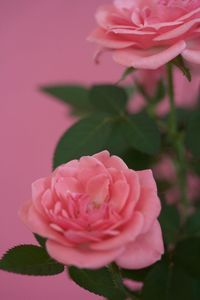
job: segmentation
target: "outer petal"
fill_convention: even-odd
[[[183,58],[189,62],[192,63],[196,64],[200,64],[200,49],[196,50],[197,49],[185,49],[182,54]]]
[[[79,161],[77,160],[72,160],[65,164],[63,164],[58,167],[53,171],[52,176],[53,177],[59,178],[60,177],[72,177],[76,176],[77,169],[79,166]]]
[[[120,15],[116,8],[112,5],[102,5],[104,6],[100,6],[96,13],[95,17],[97,22],[99,26],[107,30],[114,24],[119,22]]]
[[[87,39],[88,41],[97,43],[98,44],[102,46],[102,47],[114,49],[120,49],[125,48],[131,46],[135,44],[135,42],[121,38],[118,35],[111,32],[106,31],[100,28],[98,28],[94,31],[93,31]]]
[[[155,47],[148,50],[136,49],[130,48],[130,47],[125,49],[115,50],[113,53],[113,59],[118,63],[127,66],[142,69],[157,69],[167,63],[180,54],[181,54],[186,47],[186,43],[184,41],[180,41],[175,44],[169,47]]]
[[[125,245],[131,241],[134,241],[136,238],[141,232],[143,225],[143,217],[140,213],[136,212],[135,214],[134,212],[132,219],[123,230],[123,231],[119,233],[119,235],[113,238],[110,238],[101,242],[91,244],[90,246],[92,249],[99,250],[106,250],[118,248],[122,245]]]
[[[143,171],[138,171],[138,174],[141,187],[140,198],[137,204],[135,210],[141,212],[144,218],[144,222],[143,233],[147,232],[155,221],[159,215],[161,208],[161,204],[157,194],[157,189],[155,181],[151,170],[147,170]]]
[[[196,18],[198,19],[190,20],[189,22],[185,23],[182,25],[177,27],[177,28],[170,30],[167,32],[157,36],[158,37],[154,38],[154,41],[162,41],[166,40],[175,39],[181,36],[182,34],[182,36],[190,30],[191,30],[192,27],[196,25],[199,25],[200,21],[200,18]]]
[[[49,238],[65,245],[69,245],[70,244],[66,242],[68,241],[57,232],[51,228],[45,220],[36,210],[33,205],[31,201],[30,201],[25,204],[22,207],[19,212],[20,219],[24,222],[24,223],[31,231],[40,235],[45,238]]]
[[[110,168],[112,167],[117,169],[118,170],[127,170],[128,168],[124,161],[117,156],[113,155],[111,156],[109,152],[106,150],[104,151],[103,151],[92,156],[95,158],[99,160],[106,168]]]
[[[88,249],[81,248],[75,247],[77,248],[68,247],[61,245],[54,241],[50,240],[48,240],[46,244],[47,250],[50,256],[61,263],[68,265],[72,265],[81,268],[88,268],[93,269],[100,268],[110,263],[116,259],[124,250],[123,244],[122,246],[115,249],[104,251],[96,251]]]
[[[164,249],[162,235],[160,226],[157,220],[152,227],[147,233],[142,235],[137,238],[135,242],[130,243],[120,257],[117,258],[116,262],[120,267],[128,269],[138,269],[143,268],[149,266],[159,260],[164,252]]]
[[[157,188],[155,180],[153,176],[153,174],[151,170],[149,168],[148,170],[138,171],[137,170],[138,177],[139,175],[139,180],[141,188],[147,188],[152,190],[156,192],[157,192]]]
[[[41,197],[49,186],[49,180],[46,178],[41,178],[32,183],[32,196],[33,202],[37,210],[40,211],[42,210],[41,201]]]
[[[134,2],[136,1],[130,0],[114,0],[114,4],[118,9],[123,10],[125,9],[128,10],[132,9],[134,7],[135,3]]]
[[[126,218],[128,218],[132,216],[134,210],[136,205],[139,200],[140,195],[140,191],[141,189],[138,174],[139,173],[135,171],[128,169],[130,170],[124,171],[124,174],[125,176],[130,189],[129,195],[127,199],[126,204],[121,212],[121,215]]]

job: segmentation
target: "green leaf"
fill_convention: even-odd
[[[79,269],[75,267],[69,267],[68,269],[71,279],[83,288],[93,293],[104,297],[111,300],[121,300],[125,299],[124,295],[122,295],[120,291],[114,283],[112,279],[112,277],[108,269],[104,268],[96,270],[83,269]]]
[[[43,248],[31,245],[22,245],[14,247],[10,250],[4,255],[0,261],[0,269],[2,270],[19,274],[40,276],[43,275],[55,275],[60,273],[64,271],[64,266],[56,262],[48,256],[47,252]]]
[[[125,80],[129,75],[133,73],[136,69],[132,67],[127,67],[129,68],[126,68],[121,77],[117,83],[118,84]]]
[[[130,169],[137,170],[142,170],[151,168],[152,164],[152,156],[149,155],[141,152],[134,149],[129,148],[129,149],[122,153],[121,156],[121,157]]]
[[[190,237],[179,242],[176,248],[174,258],[175,263],[182,267],[184,270],[193,276],[199,279],[200,279],[200,238],[198,237]]]
[[[107,149],[113,154],[120,154],[121,150],[123,152],[131,146],[145,153],[151,154],[159,152],[160,142],[160,135],[158,130],[153,121],[143,114],[135,115],[131,117],[125,116],[120,118],[105,114],[97,114],[91,117],[83,119],[71,127],[61,138],[56,148],[54,158],[54,168],[73,159],[77,159],[85,155],[91,155],[100,151]]]
[[[91,88],[89,96],[92,105],[97,112],[103,112],[112,114],[116,114],[120,115],[125,111],[127,102],[127,95],[124,89],[123,88],[111,85],[98,85],[100,86],[95,86]]]
[[[149,116],[145,113],[140,113],[128,117],[124,117],[124,134],[126,138],[129,142],[129,145],[135,149],[147,154],[151,155],[156,154],[159,152],[160,148],[160,133],[158,128],[154,121],[148,117]]]
[[[179,54],[176,58],[171,61],[171,63],[175,65],[176,67],[180,69],[180,70],[183,74],[188,80],[189,81],[193,80],[192,79],[191,73],[189,68],[186,65],[182,56],[180,55]]]
[[[162,208],[161,213],[159,219],[161,226],[164,238],[165,243],[167,244],[174,243],[177,237],[180,227],[180,217],[177,209],[176,206],[172,205],[168,205],[166,204],[162,206]]]
[[[200,159],[195,159],[195,160],[191,162],[191,166],[193,170],[196,174],[196,175],[200,177]]]
[[[157,103],[164,99],[164,98],[166,94],[166,88],[163,80],[161,80],[163,79],[159,80],[157,84],[155,96],[153,98],[153,102],[156,103]]]
[[[166,292],[168,283],[168,267],[166,263],[164,262],[160,262],[156,264],[156,265],[149,273],[144,282],[144,287],[142,293],[142,299],[145,300],[169,300],[166,296]]]
[[[77,113],[87,113],[91,110],[89,98],[89,91],[85,88],[81,86],[77,85],[60,85],[56,86],[47,86],[40,88],[43,92],[48,94],[65,103],[66,104],[70,104],[72,107],[74,112]]]
[[[184,234],[188,236],[196,236],[200,237],[200,210],[197,211],[187,219],[186,223],[184,227]]]
[[[64,134],[61,138],[56,148],[54,156],[54,160],[53,164],[54,168],[73,159],[78,159],[84,155],[91,155],[100,151],[107,149],[107,142],[110,138],[113,128],[113,120],[110,116],[106,115],[99,115],[95,114],[97,115],[87,118],[83,119],[74,125],[68,130]]]
[[[200,113],[198,112],[197,114],[193,115],[188,124],[188,127],[186,133],[186,145],[187,145],[189,149],[196,158],[200,158],[200,140],[199,136],[200,130]]]
[[[182,269],[175,265],[169,264],[165,261],[161,261],[150,271],[145,279],[144,284],[142,295],[142,300],[186,300],[190,299],[191,300],[200,300],[200,293],[199,284],[200,282],[192,278],[183,271]]]
[[[116,121],[113,121],[112,127],[112,131],[109,138],[106,143],[106,149],[110,151],[112,153],[116,155],[122,156],[122,153],[128,150],[129,144],[125,137],[124,132],[124,123],[123,119],[119,118],[116,118]]]
[[[193,114],[193,111],[191,110],[186,109],[182,108],[176,108],[176,111],[177,119],[179,127],[186,127],[189,121]]]
[[[135,87],[134,85],[127,85],[122,87],[124,88],[127,95],[128,99],[132,99],[130,98],[132,97],[134,93],[136,88]]]
[[[34,233],[34,236],[37,241],[41,247],[45,248],[46,239],[37,234]]]

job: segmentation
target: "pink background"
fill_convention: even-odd
[[[0,174],[1,190],[0,213],[0,256],[9,248],[18,244],[35,242],[32,235],[18,219],[17,212],[20,205],[31,196],[30,186],[35,179],[47,175],[51,169],[51,159],[55,144],[70,122],[64,106],[39,92],[38,87],[45,84],[53,83],[76,82],[91,84],[95,82],[116,81],[119,77],[122,69],[114,64],[108,56],[103,57],[101,65],[97,67],[93,64],[92,57],[95,47],[84,40],[94,26],[94,13],[101,0],[37,0],[0,0],[0,84],[1,106],[0,110],[1,170]],[[38,299],[59,300],[74,299],[91,300],[100,298],[86,292],[78,287],[67,278],[66,274],[62,274],[56,277],[42,277],[38,278],[15,275],[0,271],[0,298],[4,300],[17,299],[26,299],[33,300]]]

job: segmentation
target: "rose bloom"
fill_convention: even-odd
[[[165,192],[166,199],[169,204],[178,203],[178,202],[180,198],[180,190],[178,186],[177,185],[177,179],[176,170],[173,162],[168,155],[162,155],[158,163],[153,167],[153,172],[156,179],[169,182],[172,186]],[[200,178],[191,171],[188,173],[187,180],[187,198],[194,202],[199,197],[200,191]]]
[[[133,291],[141,291],[141,288],[142,290],[144,284],[143,283],[143,282],[133,280],[129,279],[124,279],[123,282],[125,286],[129,289]]]
[[[119,0],[115,0],[112,5],[106,5],[99,8],[96,14],[96,19],[99,27],[89,36],[89,40],[96,43],[105,49],[112,51],[113,59],[118,63],[125,66],[143,69],[156,69],[166,64],[177,56],[181,54],[184,59],[195,64],[200,64],[200,0]]]
[[[192,80],[190,83],[187,79],[177,68],[174,72],[174,85],[175,99],[175,103],[178,108],[193,109],[198,103],[198,99],[200,88],[200,77],[199,73],[192,72]],[[138,83],[142,85],[148,95],[152,97],[155,95],[159,80],[166,82],[165,73],[165,68],[160,68],[156,70],[139,70],[134,73],[133,79]],[[130,102],[129,100],[129,105],[128,109],[130,113],[136,113],[144,109],[147,104],[147,100],[145,100],[142,94],[136,90]],[[162,116],[169,112],[170,109],[168,96],[166,95],[156,106],[155,110],[158,116]],[[194,71],[192,67],[192,65],[191,70]]]
[[[111,156],[107,150],[92,156],[86,156],[78,160],[73,160],[57,168],[50,176],[40,179],[33,183],[32,190],[32,200],[25,204],[20,211],[21,218],[31,231],[47,238],[46,247],[50,256],[63,264],[76,266],[82,268],[99,268],[115,261],[120,267],[137,269],[148,266],[160,259],[164,251],[161,229],[157,220],[161,208],[160,201],[157,195],[157,188],[151,170],[137,171],[130,170],[124,162],[118,156]]]

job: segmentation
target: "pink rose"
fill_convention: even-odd
[[[179,70],[175,70],[174,73],[175,98],[175,102],[177,107],[181,108],[192,109],[197,105],[198,101],[198,97],[200,89],[200,75],[193,72],[191,83],[182,74]],[[159,81],[165,79],[165,72],[164,68],[160,68],[156,70],[139,70],[134,73],[134,79],[143,86],[148,95],[151,97],[155,95],[157,86]],[[147,104],[146,100],[144,98],[137,90],[134,94],[133,99],[129,103],[129,112],[136,113],[142,110]],[[166,95],[156,106],[156,112],[158,116],[162,116],[169,112],[169,100]]]
[[[143,69],[156,69],[166,64],[177,56],[181,54],[185,60],[196,64],[200,64],[200,0],[151,0],[115,0],[113,5],[108,5],[99,8],[96,15],[97,22],[99,26],[89,37],[89,40],[96,43],[104,48],[112,51],[113,58],[116,62],[125,66]]]
[[[150,170],[146,170],[137,172],[129,169],[123,161],[117,156],[110,156],[108,150],[91,156],[86,156],[78,160],[74,160],[60,166],[48,177],[40,179],[33,183],[32,190],[32,200],[25,204],[20,211],[21,218],[31,231],[47,238],[46,247],[50,256],[63,264],[76,266],[82,268],[98,268],[106,265],[114,261],[121,267],[138,269],[148,266],[160,259],[164,250],[161,230],[157,219],[161,209],[155,181]]]
[[[143,283],[143,282],[133,280],[129,279],[124,279],[123,283],[124,283],[125,286],[129,289],[133,291],[141,291],[141,288],[142,290],[144,284]]]

